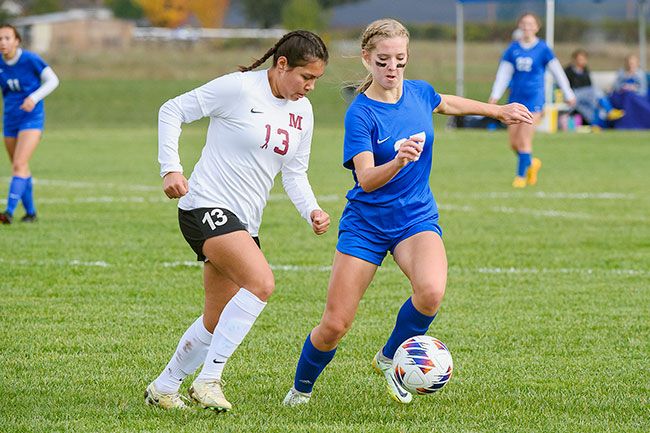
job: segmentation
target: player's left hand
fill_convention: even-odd
[[[311,212],[310,217],[312,224],[312,228],[315,234],[319,235],[324,234],[328,230],[330,223],[330,216],[324,211],[320,209],[316,209]]]
[[[32,112],[36,105],[35,101],[30,97],[28,96],[29,97],[25,98],[23,102],[19,108],[24,111],[27,112]]]
[[[528,109],[528,108],[521,104],[517,103],[511,103],[499,107],[499,111],[497,119],[508,125],[513,124],[525,123],[532,124],[533,122],[533,116]]]
[[[575,107],[576,103],[576,98],[572,98],[574,99],[567,100],[566,103],[571,107]]]

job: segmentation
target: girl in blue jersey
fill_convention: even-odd
[[[537,181],[537,175],[542,164],[540,159],[532,157],[532,143],[536,125],[541,118],[545,100],[544,72],[547,66],[550,70],[564,94],[566,102],[571,106],[575,105],[575,96],[570,87],[569,82],[560,63],[552,51],[544,41],[538,39],[536,35],[541,26],[540,20],[533,14],[527,12],[518,19],[518,27],[520,31],[521,37],[510,45],[503,54],[488,103],[496,103],[501,97],[507,88],[510,87],[509,102],[518,102],[526,106],[533,113],[534,121],[532,125],[524,123],[509,125],[508,129],[510,145],[518,156],[518,161],[515,178],[512,184],[514,188],[523,188],[527,185],[535,185]]]
[[[12,174],[6,208],[0,215],[0,223],[11,224],[16,207],[21,199],[26,213],[22,218],[21,222],[34,222],[36,218],[36,210],[34,205],[32,189],[32,179],[29,167],[29,161],[39,142],[43,131],[45,117],[43,99],[58,86],[59,81],[55,73],[38,55],[20,48],[21,37],[13,25],[0,25],[0,85],[2,90],[4,106],[3,127],[4,141],[12,166]]]
[[[438,219],[438,209],[429,186],[429,175],[432,164],[434,134],[431,115],[437,113],[456,115],[475,114],[496,118],[508,123],[532,122],[532,116],[524,106],[516,103],[505,106],[492,105],[451,95],[439,95],[428,82],[402,79],[408,59],[409,32],[396,20],[384,19],[371,23],[362,36],[362,61],[370,73],[349,108],[345,119],[344,166],[352,171],[355,185],[347,194],[348,201],[340,222],[338,243],[329,284],[326,308],[321,320],[306,339],[297,367],[294,385],[285,398],[284,403],[292,406],[308,402],[314,383],[321,372],[332,359],[340,340],[350,328],[361,298],[389,250],[410,282],[413,294],[399,309],[395,326],[387,342],[374,357],[372,364],[386,379],[391,397],[400,402],[409,403],[412,395],[394,382],[390,373],[391,360],[399,344],[408,338],[425,333],[436,315],[444,294],[447,274],[447,262]]]

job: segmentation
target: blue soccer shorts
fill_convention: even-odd
[[[27,112],[20,110],[13,110],[9,113],[5,113],[3,117],[3,129],[4,137],[8,137],[13,138],[17,137],[20,131],[32,129],[40,130],[44,130],[45,114],[43,110],[36,109],[31,112]]]
[[[337,250],[342,253],[356,257],[379,266],[380,266],[388,251],[393,254],[396,247],[400,242],[418,233],[426,231],[431,231],[442,237],[442,230],[436,220],[429,220],[418,222],[406,227],[401,231],[394,235],[389,235],[383,232],[378,231],[363,221],[363,219],[354,212],[346,212],[340,222],[337,246]]]

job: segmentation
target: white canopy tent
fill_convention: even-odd
[[[464,4],[469,3],[502,2],[513,2],[513,0],[457,0],[456,7],[456,22],[457,32],[456,55],[456,95],[464,96]],[[647,66],[646,16],[648,12],[648,0],[637,0],[638,7],[639,35],[640,54],[639,56],[641,68],[647,71]],[[550,47],[553,47],[554,43],[555,5],[555,0],[544,0],[546,3],[546,31],[545,40]],[[547,100],[550,100],[551,87],[548,79],[546,91],[547,96]]]

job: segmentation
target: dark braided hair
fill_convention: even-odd
[[[321,60],[325,63],[328,63],[329,54],[326,46],[319,36],[309,31],[303,30],[296,30],[286,34],[270,49],[258,60],[248,67],[239,66],[239,71],[244,72],[253,70],[260,66],[269,58],[273,55],[273,66],[275,66],[279,57],[283,56],[287,58],[289,67],[303,66],[316,60]]]

